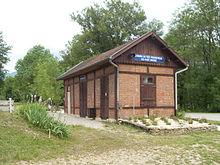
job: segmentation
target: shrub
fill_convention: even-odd
[[[44,130],[49,131],[53,134],[61,138],[66,137],[68,137],[68,129],[66,125],[61,122],[58,121],[53,119],[52,117],[48,116],[47,109],[44,105],[40,104],[28,104],[23,106],[22,106],[19,111],[19,113],[23,115],[27,120],[30,123]]]
[[[150,123],[148,122],[145,123],[146,126],[150,126]]]
[[[157,121],[154,120],[152,124],[155,126],[159,125],[158,124]]]
[[[144,124],[146,124],[146,120],[143,119],[142,122]]]
[[[129,117],[128,120],[131,121],[132,119],[132,117]]]

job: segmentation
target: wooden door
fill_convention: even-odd
[[[101,91],[100,98],[101,96],[100,101],[101,99],[100,108],[100,115],[102,119],[108,119],[109,115],[109,108],[108,110],[109,106],[109,80],[108,76],[105,76],[105,75],[101,77]]]
[[[156,80],[155,76],[141,75],[141,86],[140,90],[141,98],[141,106],[144,107],[155,107],[156,105]]]
[[[79,93],[80,97],[80,117],[86,117],[87,115],[87,86],[86,77],[82,76],[84,77],[80,77],[80,89]]]

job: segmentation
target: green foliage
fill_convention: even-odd
[[[6,71],[4,68],[4,64],[5,64],[9,61],[9,57],[8,59],[7,55],[9,52],[11,48],[11,47],[7,45],[5,41],[3,40],[3,36],[1,31],[0,34],[0,87],[1,87]],[[1,96],[1,92],[0,94]]]
[[[68,137],[68,129],[66,125],[58,121],[53,119],[53,118],[48,116],[47,109],[44,105],[40,104],[28,104],[23,106],[22,106],[18,112],[23,115],[27,120],[29,122],[35,126],[36,126],[46,131],[51,131],[51,133],[61,138],[66,137]]]
[[[165,37],[165,39],[171,47],[175,49],[187,62],[190,66],[188,71],[178,76],[179,81],[178,82],[179,89],[178,93],[179,95],[178,99],[182,109],[189,109],[193,111],[220,112],[220,92],[219,94],[220,86],[220,51],[219,47],[220,43],[219,32],[220,34],[219,28],[220,24],[219,15],[220,7],[217,1],[211,0],[192,0],[175,14],[170,26],[169,33]]]
[[[172,115],[171,114],[170,118],[176,121],[180,120],[179,119],[178,116]]]
[[[153,121],[156,120],[154,119],[158,117],[154,116],[148,116],[148,120],[149,119]]]
[[[62,86],[62,82],[55,80],[63,71],[59,65],[57,59],[53,57],[49,50],[44,48],[43,46],[37,45],[32,48],[27,52],[26,56],[22,59],[18,60],[16,65],[17,75],[13,78],[9,78],[5,80],[4,87],[6,98],[9,94],[15,101],[31,101],[31,95],[42,96],[43,101],[49,98],[53,98],[53,103],[57,105],[62,103],[63,93]]]
[[[151,124],[148,122],[145,123],[146,126],[150,126]]]
[[[2,94],[2,98],[6,99],[11,98],[13,98],[13,100],[17,101],[21,101],[20,100],[19,98],[21,97],[20,92],[18,89],[18,84],[19,84],[18,80],[14,77],[8,77],[4,80],[3,85],[1,90]]]
[[[147,123],[145,119],[142,119],[142,123],[145,124]]]
[[[163,120],[165,124],[166,122],[166,125],[171,125],[171,124],[168,120],[167,118],[161,118],[162,122]]]
[[[61,81],[57,81],[56,79],[62,72],[62,70],[59,65],[57,59],[51,57],[50,61],[39,63],[36,69],[36,75],[35,80],[33,85],[34,91],[36,91],[39,96],[43,96],[42,97],[43,100],[47,100],[48,98],[52,98],[54,103],[57,105],[61,104],[63,100],[63,90],[62,85],[63,87],[63,82]]]
[[[39,45],[35,46],[28,51],[26,55],[23,59],[18,60],[16,65],[17,75],[14,77],[19,81],[18,88],[21,94],[21,100],[28,100],[28,95],[30,98],[30,94],[37,95],[36,87],[35,89],[33,86],[36,76],[37,70],[37,66],[42,63],[44,62],[48,62],[51,60],[52,56],[52,55],[49,50],[46,49],[42,46]]]
[[[185,117],[185,112],[183,111],[178,111],[177,114],[177,118],[182,119],[186,118]]]
[[[155,119],[152,123],[152,125],[157,126],[158,124],[158,123]]]
[[[162,32],[163,22],[154,19],[150,22],[146,22],[146,16],[143,9],[136,1],[132,3],[124,2],[120,0],[108,0],[103,2],[104,6],[100,6],[99,4],[95,4],[84,9],[80,12],[74,13],[71,16],[72,20],[80,25],[82,29],[82,33],[73,37],[72,41],[67,44],[66,50],[62,52],[62,56],[63,60],[62,63],[66,68],[71,67],[84,60],[92,56],[97,55],[142,35],[143,34],[150,31],[154,31],[161,35],[163,34]]]

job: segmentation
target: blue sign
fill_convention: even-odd
[[[149,55],[135,54],[133,58],[132,59],[136,61],[152,62],[159,63],[164,63],[165,61],[165,59],[161,56],[155,56]]]

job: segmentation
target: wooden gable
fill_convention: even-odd
[[[180,68],[185,67],[177,58],[172,52],[170,52],[166,46],[156,39],[152,37],[149,37],[142,41],[138,44],[130,48],[122,54],[116,58],[115,59],[114,61],[117,63],[122,64],[131,64],[142,65],[159,66],[176,68]],[[155,56],[159,56],[164,58],[164,63],[146,62],[140,61],[136,61],[132,59],[132,55],[135,55],[133,54],[138,54]]]

